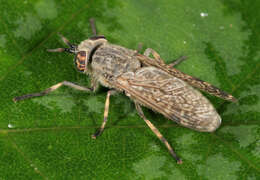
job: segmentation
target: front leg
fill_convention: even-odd
[[[25,94],[27,95],[20,96],[13,98],[14,103],[15,102],[26,99],[36,97],[43,96],[48,94],[56,90],[62,86],[66,86],[79,90],[88,92],[92,92],[94,90],[91,88],[89,88],[81,86],[71,82],[66,81],[62,81],[64,82],[61,82],[52,86],[41,92],[34,93],[30,94]]]

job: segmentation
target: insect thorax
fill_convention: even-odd
[[[103,86],[107,86],[108,87],[113,88],[113,85],[109,82],[113,81],[113,79],[126,72],[134,72],[141,67],[140,63],[136,57],[137,52],[120,46],[107,43],[103,43],[100,47],[99,46],[93,55],[92,58],[91,66],[91,70],[93,75]]]

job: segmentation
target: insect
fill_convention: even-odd
[[[194,87],[224,99],[235,102],[236,100],[233,96],[204,81],[188,75],[173,67],[185,59],[181,58],[171,64],[165,64],[157,52],[150,48],[146,49],[143,55],[136,50],[132,50],[127,48],[109,43],[104,35],[97,35],[94,20],[92,17],[90,23],[93,34],[89,39],[83,41],[78,45],[73,45],[64,37],[60,35],[63,41],[70,48],[60,48],[47,50],[50,52],[66,52],[75,54],[74,61],[75,67],[79,72],[87,74],[91,77],[91,88],[81,86],[71,82],[65,81],[56,84],[41,92],[20,96],[13,99],[15,102],[29,98],[46,95],[62,86],[67,86],[81,91],[92,92],[96,91],[100,84],[111,89],[107,93],[105,104],[104,119],[101,126],[92,137],[94,139],[101,135],[107,122],[110,100],[110,96],[118,92],[123,92],[134,101],[137,112],[149,127],[167,148],[170,153],[177,163],[181,164],[182,160],[178,157],[172,147],[159,131],[145,116],[141,106],[144,106],[162,114],[167,118],[172,120],[181,125],[197,131],[208,132],[213,132],[221,125],[221,118],[207,98],[202,95],[199,91],[194,89]],[[152,54],[153,58],[148,57]]]

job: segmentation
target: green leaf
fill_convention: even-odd
[[[0,179],[146,179],[259,179],[260,163],[260,130],[259,126],[260,114],[260,36],[260,2],[252,0],[194,0],[190,1],[176,0],[137,0],[120,0],[56,1],[52,0],[22,1],[0,1],[0,85],[1,89],[0,108]],[[11,98],[21,95],[41,91],[63,80],[74,82],[86,86],[91,86],[89,77],[78,73],[73,66],[73,56],[61,53],[49,53],[45,50],[49,48],[65,47],[56,33],[62,34],[76,44],[92,35],[88,21],[91,16],[95,18],[99,34],[104,34],[110,42],[133,49],[141,42],[145,48],[149,47],[155,49],[168,64],[184,54],[190,58],[177,67],[184,72],[197,77],[217,86],[238,98],[238,103],[231,103],[205,94],[216,108],[222,118],[222,126],[215,133],[201,133],[180,126],[159,114],[144,108],[146,116],[155,124],[183,160],[183,165],[177,165],[166,149],[138,115],[131,100],[122,94],[111,97],[111,102],[107,127],[101,137],[94,141],[91,136],[102,123],[107,88],[102,88],[94,94],[85,93],[64,87],[46,96],[14,103]]]

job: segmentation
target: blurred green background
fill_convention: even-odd
[[[245,179],[252,180],[259,179],[260,163],[260,100],[260,1],[250,0],[160,0],[106,0],[36,0],[6,1],[0,0],[0,176],[0,180],[19,179],[213,179]],[[76,71],[73,64],[73,56],[63,53],[49,53],[45,50],[49,48],[65,47],[56,33],[60,33],[76,44],[89,37],[91,33],[88,21],[90,17],[95,17],[99,34],[104,34],[110,42],[134,49],[142,42],[145,48],[149,47],[155,49],[168,63],[182,55],[190,57],[177,68],[184,72],[209,82],[232,94],[239,99],[238,103],[231,103],[205,94],[215,106],[223,120],[222,126],[214,133],[200,133],[182,127],[158,114],[145,108],[145,114],[159,129],[183,160],[183,165],[177,165],[165,148],[137,114],[133,104],[126,96],[120,95],[112,96],[107,128],[98,140],[92,140],[91,135],[102,124],[105,98],[108,89],[102,88],[94,94],[89,94],[64,87],[48,96],[15,103],[11,102],[13,97],[39,91],[65,80],[88,86],[90,81],[88,77]]]

